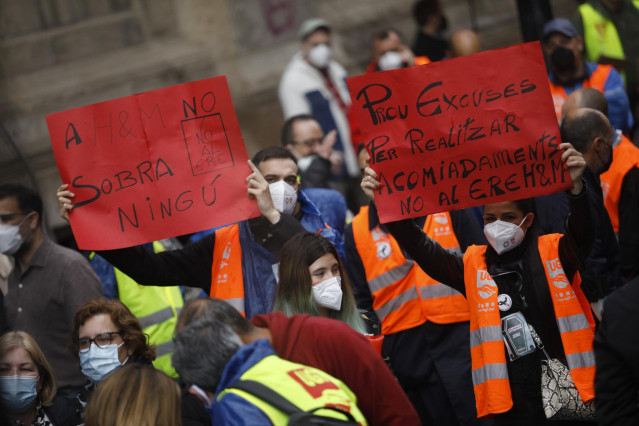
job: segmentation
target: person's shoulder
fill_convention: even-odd
[[[286,66],[282,75],[282,82],[291,80],[292,79],[298,79],[306,74],[306,65],[302,57],[300,52],[297,52],[291,59]]]
[[[61,245],[50,240],[47,244],[50,244],[50,256],[55,257],[55,262],[65,262],[69,264],[74,264],[77,262],[84,263],[88,265],[88,260],[83,254],[78,251]]]
[[[345,322],[329,318],[312,316],[307,316],[303,320],[304,324],[303,325],[305,332],[310,332],[317,331],[318,338],[323,339],[333,339],[338,335],[350,337],[355,336],[363,337],[362,335],[354,330],[348,325]],[[335,341],[339,341],[337,338]]]
[[[82,423],[81,416],[82,406],[77,396],[72,397],[66,396],[56,395],[50,406],[44,407],[44,411],[49,418],[53,425],[77,425]],[[84,399],[85,402],[88,399]]]
[[[605,64],[600,64],[587,61],[586,63],[588,67],[590,76],[596,71],[607,73],[606,83],[610,84],[611,82],[614,83],[623,82],[622,76],[621,76],[620,72],[615,69],[614,66]]]
[[[634,166],[627,171],[623,178],[623,182],[624,184],[639,185],[639,168],[638,166]]]
[[[331,70],[331,72],[333,72],[341,74],[346,75],[347,73],[346,69],[338,62],[334,60],[329,61],[329,66]]]
[[[639,277],[636,277],[616,290],[608,296],[605,302],[604,312],[604,316],[619,318],[627,318],[628,314],[635,318],[639,317]]]

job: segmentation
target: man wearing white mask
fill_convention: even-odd
[[[416,65],[424,65],[431,62],[428,57],[424,56],[416,57],[408,46],[403,43],[398,32],[392,29],[386,28],[373,33],[373,49],[371,61],[367,67],[365,72],[370,73],[378,71],[385,71],[409,67]]]
[[[37,341],[56,374],[56,378],[59,388],[58,393],[74,395],[85,380],[65,344],[71,334],[71,323],[76,311],[88,301],[102,295],[101,283],[87,262],[80,253],[57,245],[46,236],[42,228],[42,200],[36,192],[20,184],[0,184],[0,252],[14,258],[15,265],[8,279],[8,290],[5,300],[5,307],[10,330],[25,330]]]
[[[341,258],[345,260],[344,244],[340,234],[333,229],[327,227],[319,211],[306,195],[300,188],[300,184],[298,180],[298,168],[294,157],[291,152],[282,147],[272,146],[259,151],[253,158],[253,162],[260,170],[269,186],[270,194],[277,209],[281,208],[284,213],[293,215],[307,231],[320,234],[328,239],[336,248]]]
[[[139,247],[97,252],[106,260],[141,285],[172,286],[177,284],[201,288],[212,297],[223,299],[249,318],[255,315],[270,312],[275,298],[277,265],[277,254],[286,241],[298,233],[309,231],[326,236],[338,249],[343,256],[343,242],[339,234],[326,226],[317,209],[299,189],[297,164],[291,153],[282,147],[272,146],[259,151],[250,163],[253,172],[246,179],[248,196],[257,201],[261,216],[221,228],[191,245],[180,249],[154,253]],[[64,186],[57,191],[61,217],[66,218],[72,207],[72,195]]]
[[[301,114],[310,114],[316,118],[325,134],[337,129],[337,138],[333,148],[343,154],[344,166],[340,172],[333,176],[341,178],[359,176],[357,160],[353,143],[360,143],[354,140],[355,121],[351,109],[351,100],[345,81],[347,74],[344,68],[332,58],[330,25],[325,19],[313,18],[303,22],[298,32],[298,36],[301,42],[300,51],[294,55],[285,70],[279,85],[279,96],[285,119]]]

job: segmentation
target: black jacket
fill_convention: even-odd
[[[596,232],[592,247],[580,269],[585,294],[588,290],[588,285],[596,287],[603,298],[611,290],[622,285],[618,246],[609,216],[604,204],[600,180],[590,169],[586,168],[583,177],[587,184],[589,204],[593,215]],[[548,233],[565,233],[565,223],[569,208],[567,196],[563,192],[536,198],[538,217],[542,235]]]
[[[182,285],[201,288],[208,294],[210,293],[211,279],[211,268],[215,243],[215,232],[190,245],[181,249],[152,253],[140,246],[115,250],[101,251],[97,253],[141,285],[167,286]],[[248,220],[250,227],[256,242],[268,250],[276,254],[285,242],[297,233],[306,231],[299,221],[290,215],[282,214],[279,222],[275,226],[262,216]]]
[[[622,275],[629,280],[639,275],[639,172],[639,168],[635,167],[626,174],[623,180],[618,208],[619,218],[619,229],[618,238],[620,257],[620,266]]]
[[[639,341],[636,337],[637,333],[636,325],[639,321],[639,276],[630,281],[625,285],[611,294],[605,302],[603,318],[597,329],[594,342],[594,347],[597,367],[595,379],[596,413],[600,425],[639,425]]]
[[[189,391],[189,386],[180,381],[181,393],[182,426],[211,426],[211,419],[203,404],[193,395]]]
[[[330,161],[317,155],[313,155],[313,157],[307,160],[309,163],[307,167],[303,167],[303,163],[305,160],[298,161],[299,171],[302,189],[313,188],[330,188],[329,183],[331,176],[331,165]]]

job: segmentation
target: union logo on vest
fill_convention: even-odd
[[[478,292],[479,296],[485,299],[489,298],[497,292],[497,287],[494,281],[490,275],[486,270],[477,270],[477,284]]]
[[[561,264],[559,258],[557,258],[552,260],[546,261],[546,266],[551,280],[554,285],[559,288],[564,288],[570,283],[566,276],[564,272]]]

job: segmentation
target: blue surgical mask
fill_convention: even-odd
[[[39,377],[33,376],[21,376],[16,375],[12,376],[6,376],[0,377],[0,398],[4,407],[11,413],[18,414],[26,412],[34,402],[37,396],[36,384]]]
[[[118,349],[125,343],[123,342],[119,345],[115,344],[111,344],[103,348],[99,347],[93,343],[90,347],[88,351],[79,353],[82,371],[84,375],[90,378],[93,382],[98,383],[123,365],[119,360],[118,353]]]
[[[9,225],[0,223],[0,253],[11,256],[15,254],[23,244],[23,238],[20,232],[20,228],[30,215],[26,215],[18,225]]]

